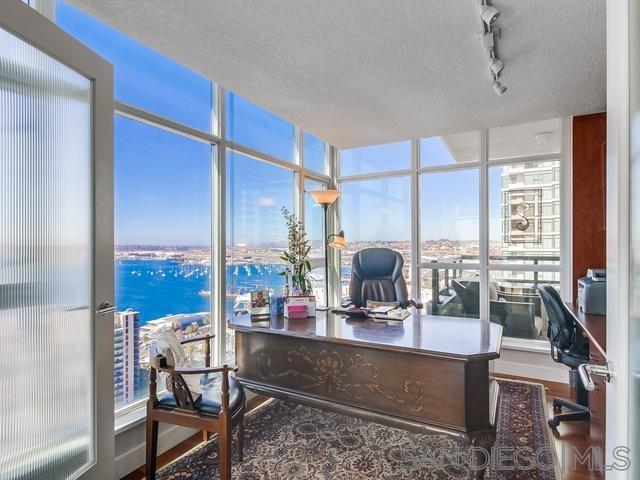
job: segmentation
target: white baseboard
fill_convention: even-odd
[[[542,352],[523,351],[507,349],[503,349],[500,358],[490,363],[490,371],[497,373],[528,378],[537,380],[569,384],[569,369],[563,365],[553,362],[548,351]]]
[[[115,480],[119,479],[130,473],[146,463],[146,439],[145,424],[143,423],[126,432],[126,435],[134,437],[137,441],[133,447],[121,453],[116,455],[115,464]],[[167,425],[164,429],[162,423],[158,436],[158,454],[163,453],[173,447],[195,434],[198,430],[172,425]],[[120,434],[116,438],[116,451],[119,442]]]

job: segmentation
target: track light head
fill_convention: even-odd
[[[481,17],[485,24],[490,28],[495,22],[498,18],[500,14],[499,10],[493,6],[489,5],[483,5],[481,8]]]
[[[506,92],[507,88],[496,79],[493,80],[492,86],[496,94],[499,96],[503,95]]]
[[[504,62],[494,57],[492,57],[489,64],[491,71],[493,75],[497,76],[501,73],[504,68]]]

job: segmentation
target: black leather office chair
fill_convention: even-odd
[[[580,364],[589,363],[589,346],[588,341],[584,336],[576,320],[564,304],[558,292],[550,285],[542,285],[537,288],[547,311],[549,321],[547,334],[551,345],[551,354],[554,361],[561,363],[571,368],[570,382],[576,393],[576,403],[560,398],[554,398],[553,402],[554,410],[558,411],[563,407],[569,409],[572,413],[557,414],[548,422],[550,427],[555,428],[562,422],[567,421],[590,420],[590,413],[588,402],[588,394],[577,374],[577,369]]]
[[[405,308],[413,306],[420,310],[423,306],[421,300],[409,298],[406,284],[402,271],[404,263],[403,257],[399,252],[386,248],[368,248],[360,251],[355,254],[352,261],[352,271],[350,283],[350,301],[357,307],[366,307],[367,300],[378,302],[397,302],[400,307]]]

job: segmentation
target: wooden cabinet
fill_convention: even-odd
[[[606,416],[606,383],[603,377],[592,375],[595,386],[595,390],[589,393],[589,405],[591,413],[590,426],[590,442],[592,447],[598,448],[596,461],[599,466],[604,465],[604,460]],[[606,365],[606,316],[587,314],[581,311],[575,304],[567,303],[566,305],[577,320],[583,331],[589,340],[589,347],[590,363],[601,365]]]
[[[599,465],[602,466],[604,461],[605,436],[606,432],[606,383],[603,377],[597,376],[593,376],[595,386],[595,390],[589,393],[589,404],[591,412],[590,430],[591,446],[599,448],[598,456]],[[606,359],[602,355],[597,349],[591,347],[590,355],[592,363],[602,365],[606,363]]]
[[[606,262],[606,112],[573,117],[572,149],[573,153],[572,161],[573,205],[572,217],[573,225],[573,284],[574,298],[577,298],[577,279],[585,275],[588,268],[605,268]]]

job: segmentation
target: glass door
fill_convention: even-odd
[[[5,0],[0,6],[0,366],[0,391],[4,392],[0,420],[0,479],[28,479],[113,478],[113,325],[111,304],[113,297],[112,228],[112,116],[110,102],[111,66],[68,37],[45,18],[18,0]]]
[[[640,467],[637,460],[640,447],[640,288],[640,26],[638,22],[640,18],[640,5],[636,2],[629,2],[629,163],[629,286],[628,290],[629,308],[628,358],[629,400],[628,416],[629,426],[629,443],[631,462],[631,472],[629,478],[640,478]]]

